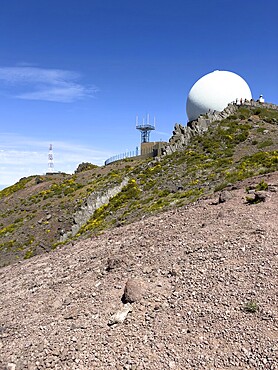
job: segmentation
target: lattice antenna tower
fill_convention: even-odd
[[[48,172],[53,173],[54,169],[53,153],[53,147],[51,143],[49,147],[48,162]]]
[[[150,132],[153,130],[155,130],[155,118],[154,116],[153,123],[152,125],[150,122],[150,116],[151,115],[147,114],[147,118],[143,117],[142,122],[142,124],[139,124],[139,119],[137,114],[136,119],[136,129],[140,131],[141,133],[141,143],[145,143],[149,142],[150,138]]]

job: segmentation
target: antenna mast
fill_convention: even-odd
[[[147,114],[146,121],[145,123],[145,117],[143,117],[142,122],[142,124],[139,124],[138,119],[138,114],[136,117],[136,129],[138,129],[141,133],[141,143],[145,143],[149,142],[150,136],[150,132],[153,130],[155,130],[155,117],[154,119],[154,123],[152,124],[148,121],[150,121],[150,116],[151,115]]]
[[[53,173],[54,169],[53,154],[53,147],[51,143],[49,147],[48,162],[48,172]]]

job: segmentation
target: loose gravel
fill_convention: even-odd
[[[26,369],[30,370],[53,369],[77,370],[100,369],[203,369],[278,369],[278,290],[277,286],[278,258],[278,172],[262,177],[271,187],[266,193],[265,201],[255,204],[247,204],[245,187],[253,182],[258,183],[261,178],[243,182],[219,202],[218,197],[201,200],[192,205],[174,210],[105,232],[101,235],[13,265],[0,269],[0,369]],[[129,295],[138,297],[126,308],[123,299],[126,284],[129,279],[140,283],[140,294],[129,287]],[[121,311],[126,312],[123,321],[111,324],[111,317]]]

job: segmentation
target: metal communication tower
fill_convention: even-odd
[[[53,173],[54,169],[53,154],[53,147],[51,143],[49,147],[48,162],[48,172]]]
[[[145,123],[145,119],[143,116],[142,124],[139,124],[138,118],[138,114],[136,117],[136,129],[138,129],[141,133],[141,143],[145,143],[149,142],[150,136],[150,132],[153,130],[155,130],[155,118],[154,116],[153,123],[154,124],[150,124],[149,120],[150,118],[148,113],[147,118]]]

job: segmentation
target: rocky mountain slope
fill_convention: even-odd
[[[190,138],[190,142],[183,147],[179,139],[179,150],[171,154],[152,160],[139,161],[132,159],[112,164],[106,167],[81,166],[75,175],[57,174],[25,178],[16,184],[0,192],[0,267],[55,249],[59,243],[72,241],[97,235],[105,230],[123,225],[163,211],[183,206],[245,178],[278,170],[278,116],[277,105],[271,108],[246,106],[236,107],[232,114],[219,121],[212,121],[207,132]]]
[[[160,213],[130,224],[117,227],[71,245],[60,246],[54,251],[0,269],[0,368],[13,370],[66,369],[70,370],[105,369],[257,369],[278,369],[278,290],[277,283],[278,261],[278,232],[277,219],[278,197],[278,171],[232,184],[224,191],[183,206]]]

